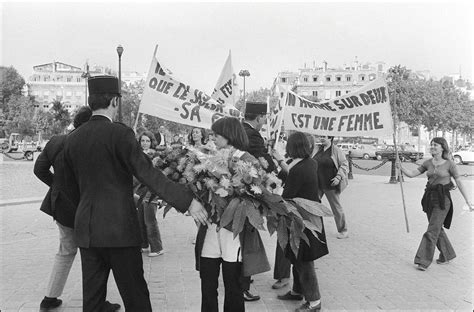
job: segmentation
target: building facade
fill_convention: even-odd
[[[87,64],[83,68],[55,61],[51,63],[38,65],[33,67],[33,73],[29,78],[27,82],[27,94],[35,97],[36,102],[35,107],[46,110],[50,109],[54,101],[58,100],[62,102],[65,108],[71,112],[75,111],[79,107],[87,104],[87,77],[92,76],[111,73],[110,69],[99,66],[93,66],[91,70]]]
[[[349,93],[358,89],[373,80],[385,75],[386,73],[385,63],[379,62],[374,65],[367,63],[362,65],[355,61],[353,65],[349,66],[345,65],[340,67],[334,68],[328,67],[327,62],[323,62],[322,66],[317,66],[313,62],[313,67],[309,68],[305,67],[297,72],[285,71],[278,73],[274,83],[279,90],[281,97],[285,90],[290,90],[302,96],[311,97],[320,101],[327,100]]]

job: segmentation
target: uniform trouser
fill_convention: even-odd
[[[56,222],[59,230],[59,249],[56,255],[53,267],[50,276],[47,288],[46,295],[47,297],[56,298],[61,296],[75,257],[78,248],[73,238],[74,229],[62,225]]]
[[[290,277],[291,262],[285,256],[284,252],[277,241],[276,248],[275,257],[274,272],[273,277],[275,280],[279,280]]]
[[[334,190],[333,190],[324,189],[320,191],[320,196],[322,199],[322,194],[326,195],[326,197],[333,213],[337,229],[339,233],[346,232],[347,232],[347,226],[344,212],[342,207],[340,203],[339,193],[338,193]]]
[[[224,303],[224,312],[241,312],[245,311],[245,307],[240,280],[242,263],[238,262],[228,262],[224,261],[220,258],[212,258],[200,257],[200,264],[201,292],[202,295],[201,310],[203,312],[216,312],[219,310],[218,305],[218,281],[220,269],[220,265],[222,262],[222,269],[225,292]]]
[[[83,312],[100,312],[104,309],[107,290],[107,281],[111,269],[125,307],[125,311],[130,312],[145,312],[152,311],[147,285],[144,276],[142,255],[139,246],[134,247],[112,248],[80,248],[82,267],[83,299]]]
[[[158,252],[163,249],[161,237],[156,216],[157,208],[157,204],[151,203],[141,203],[138,207],[138,217],[142,240],[142,248],[147,248],[150,244],[150,252]]]
[[[429,221],[428,229],[423,236],[415,257],[414,263],[427,267],[432,263],[436,246],[440,252],[439,260],[443,261],[448,261],[453,259],[457,256],[443,228],[444,221],[449,211],[451,203],[448,197],[445,197],[444,202],[445,207],[441,210],[437,194],[432,194],[431,198],[432,208],[427,214],[427,217]]]
[[[294,278],[292,290],[296,293],[303,294],[305,301],[315,301],[321,299],[318,282],[316,274],[314,267],[314,261],[301,261],[297,260],[293,265],[293,278]]]

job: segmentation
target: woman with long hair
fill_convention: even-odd
[[[142,251],[145,252],[150,247],[149,257],[155,257],[163,254],[164,252],[156,215],[158,209],[159,201],[158,203],[159,198],[149,190],[146,186],[140,185],[137,189],[136,193],[139,197],[137,204],[138,217],[142,240]],[[152,158],[155,153],[155,149],[157,145],[157,142],[153,133],[149,131],[144,131],[138,136],[138,141],[145,154]]]
[[[207,137],[206,130],[203,128],[193,127],[195,128],[192,128],[188,136],[188,142],[189,144],[198,148],[201,147],[207,143]]]
[[[244,299],[240,282],[243,274],[247,272],[247,276],[263,272],[270,269],[266,255],[258,231],[246,222],[243,231],[235,239],[232,232],[222,227],[218,232],[216,221],[209,226],[200,226],[196,240],[196,268],[200,271],[202,300],[201,307],[201,312],[218,312],[218,281],[221,263],[225,290],[224,305],[224,312],[238,312],[245,311]],[[228,149],[232,158],[238,158],[244,161],[259,164],[258,160],[246,152],[248,145],[248,138],[242,125],[237,118],[225,117],[216,121],[212,126],[217,149]],[[247,263],[247,254],[252,259],[252,263]],[[249,267],[249,272],[245,269]]]
[[[443,228],[450,228],[453,212],[453,204],[451,199],[450,190],[455,189],[451,179],[453,177],[467,205],[471,208],[471,203],[461,180],[456,166],[450,155],[450,151],[447,141],[441,137],[434,137],[430,143],[430,152],[433,157],[425,161],[417,169],[411,170],[404,168],[397,162],[402,172],[409,177],[415,177],[425,172],[427,173],[428,180],[422,200],[422,204],[423,210],[427,215],[429,223],[428,228],[423,236],[415,257],[414,262],[418,270],[425,271],[429,266],[432,263],[436,246],[440,252],[436,264],[446,264],[456,257],[455,252]]]

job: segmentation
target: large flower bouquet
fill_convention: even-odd
[[[153,161],[154,165],[162,170],[165,175],[177,182],[189,185],[195,195],[205,206],[212,222],[217,224],[217,229],[225,228],[233,232],[235,237],[241,233],[246,222],[259,230],[265,230],[265,217],[267,227],[270,235],[278,231],[278,242],[284,250],[289,243],[293,253],[297,256],[301,238],[309,244],[309,239],[303,230],[308,229],[317,237],[316,232],[321,233],[322,227],[321,216],[327,215],[329,210],[319,203],[298,198],[291,200],[284,200],[281,195],[283,189],[281,180],[273,173],[268,173],[264,170],[269,164],[262,158],[257,160],[252,157],[240,157],[243,153],[234,149],[209,150],[204,151],[191,147],[183,149],[167,149],[157,152]],[[164,215],[172,208],[168,204],[165,208]]]

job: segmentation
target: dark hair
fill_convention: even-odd
[[[301,132],[295,132],[289,136],[286,147],[286,152],[289,157],[294,158],[306,158],[310,156],[312,151],[310,142],[306,134]]]
[[[118,95],[116,94],[111,94],[107,93],[105,94],[93,94],[89,95],[88,100],[89,105],[93,112],[94,111],[99,109],[108,108],[110,104],[110,102],[114,97],[118,97]]]
[[[445,159],[449,159],[450,153],[449,146],[446,140],[442,137],[434,137],[431,141],[430,143],[435,143],[440,144],[443,150],[442,154],[442,158]]]
[[[151,149],[155,149],[156,145],[157,145],[157,141],[154,135],[151,131],[146,130],[142,132],[141,132],[138,138],[138,141],[141,146],[141,139],[144,135],[145,136],[149,138],[151,142],[151,146],[150,147]]]
[[[193,127],[188,135],[188,142],[192,145],[194,146],[195,144],[192,134],[194,130],[195,129],[199,129],[201,132],[201,137],[202,135],[201,142],[202,144],[206,144],[208,138],[205,128]]]
[[[238,119],[234,117],[223,117],[214,122],[211,128],[214,133],[222,136],[228,140],[228,144],[240,150],[245,151],[248,149],[249,141],[246,133],[244,128]]]
[[[88,121],[89,121],[90,118],[92,114],[92,110],[87,106],[82,106],[78,111],[74,117],[73,124],[74,128],[76,128],[76,129],[84,123]]]

